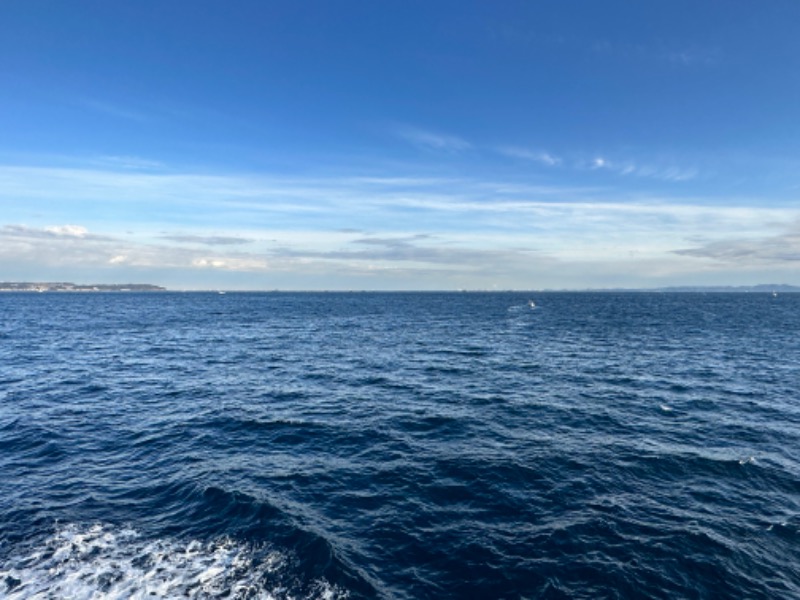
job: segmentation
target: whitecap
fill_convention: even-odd
[[[290,565],[287,556],[280,552],[256,548],[251,544],[224,537],[210,541],[167,539],[147,539],[130,528],[115,529],[100,525],[83,528],[68,524],[37,545],[10,558],[0,566],[0,596],[10,599],[57,597],[85,600],[103,597],[109,599],[181,598],[186,597],[205,598],[218,597],[270,600],[293,596],[279,581]],[[346,597],[346,593],[325,581],[312,582],[313,594],[304,597],[335,600]]]

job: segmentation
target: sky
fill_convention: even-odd
[[[214,0],[5,0],[0,3],[0,281],[71,281],[77,283],[154,283],[171,289],[318,290],[520,290],[800,283],[800,3],[793,0],[500,0],[496,1],[440,0]]]

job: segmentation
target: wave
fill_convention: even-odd
[[[6,598],[64,597],[77,600],[101,597],[111,599],[165,598],[174,597],[252,599],[294,598],[297,591],[302,591],[304,598],[331,600],[348,597],[348,592],[322,578],[315,579],[302,587],[292,580],[291,556],[268,546],[239,541],[229,537],[208,540],[169,538],[150,538],[131,528],[97,524],[86,526],[69,524],[58,527],[55,532],[24,551],[12,556],[0,570],[0,588]]]
[[[233,598],[344,598],[375,597],[376,591],[324,536],[302,525],[297,517],[264,499],[212,486],[203,488],[188,483],[174,482],[133,489],[103,499],[85,498],[71,515],[102,515],[97,519],[45,526],[39,523],[39,536],[0,536],[0,596],[11,598],[60,597],[79,598],[150,598],[154,597]],[[101,516],[120,515],[123,506],[132,526],[109,522]]]

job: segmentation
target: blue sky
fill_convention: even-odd
[[[176,289],[565,289],[800,282],[800,3],[792,1],[443,1],[104,1],[8,0],[0,4],[0,280],[63,280],[81,282],[152,282]]]

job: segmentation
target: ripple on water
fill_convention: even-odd
[[[800,296],[782,295],[779,303],[759,295],[595,294],[539,293],[531,310],[532,294],[313,294],[3,295],[0,401],[0,596],[13,598],[68,597],[399,598],[800,598],[800,461],[800,410],[795,399],[800,385]]]

